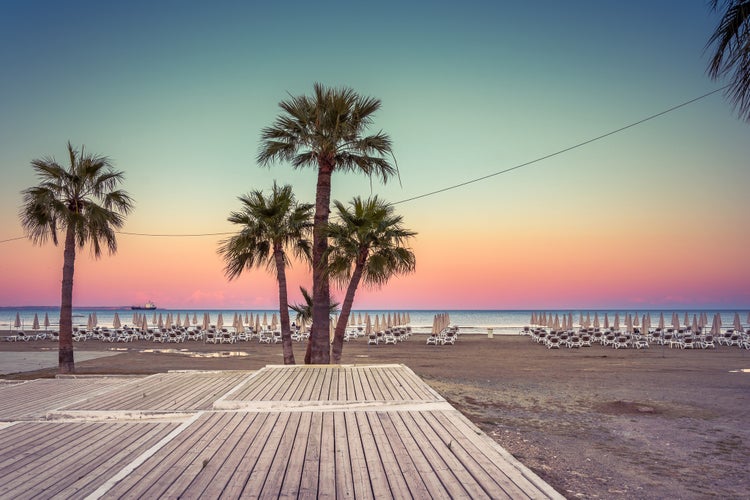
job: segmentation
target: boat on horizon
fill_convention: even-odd
[[[157,309],[157,306],[152,301],[148,301],[143,305],[134,305],[129,308],[132,310],[153,310]]]

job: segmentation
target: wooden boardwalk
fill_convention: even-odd
[[[195,372],[162,374],[130,381],[70,403],[64,408],[56,401],[40,422],[17,422],[0,429],[0,498],[424,498],[563,498],[489,438],[402,364],[367,366],[270,366],[256,372]],[[0,392],[16,386],[0,387]]]

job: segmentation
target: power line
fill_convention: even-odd
[[[460,183],[392,203],[394,205],[409,202],[465,186],[525,167],[562,154],[600,140],[639,125],[656,118],[691,104],[726,89],[729,85],[725,86],[684,102],[672,107],[614,130],[557,151],[537,158],[500,171]]]
[[[522,168],[532,165],[603,139],[634,127],[687,106],[726,89],[730,86],[729,84],[679,104],[611,131],[554,152],[517,165],[512,167],[426,193],[391,203],[395,205],[417,200],[469,185],[475,183]],[[117,231],[118,234],[149,237],[192,237],[221,236],[235,234],[235,232],[201,233],[197,234],[155,234]],[[4,240],[0,240],[0,244],[22,239],[26,237],[17,237]]]
[[[117,231],[118,234],[127,235],[137,236],[156,237],[193,237],[216,236],[220,236],[225,235],[236,234],[236,232],[224,232],[212,233],[190,234],[161,234],[139,233],[131,232]]]

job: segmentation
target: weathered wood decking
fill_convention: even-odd
[[[271,366],[255,372],[202,372],[172,373],[118,382],[102,390],[106,384],[98,379],[81,379],[93,385],[96,395],[69,394],[66,405],[51,399],[43,422],[17,422],[0,429],[0,498],[274,498],[278,497],[327,498],[561,498],[555,491],[486,436],[411,371],[402,365],[372,366]],[[6,420],[29,420],[31,415],[40,415],[39,405],[30,412],[25,401],[33,398],[33,383],[0,387],[0,401],[8,401],[6,391],[27,386],[28,393],[14,393],[21,403],[14,419],[12,408],[0,407]],[[61,392],[69,379],[47,382],[60,383]]]

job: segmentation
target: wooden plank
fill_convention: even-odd
[[[110,491],[108,496],[117,497],[125,496],[131,498],[156,498],[163,494],[171,484],[182,472],[198,453],[202,451],[216,432],[216,427],[225,425],[232,415],[228,413],[222,413],[213,418],[209,414],[200,418],[187,430],[180,435],[181,439],[173,440],[138,467],[124,480],[116,484]]]
[[[218,496],[218,489],[215,490],[213,484],[206,490],[206,498],[218,498],[236,499],[241,497],[248,481],[262,481],[266,479],[255,473],[255,467],[261,455],[267,447],[273,447],[274,443],[269,442],[272,430],[279,426],[280,413],[268,413],[255,420],[252,427],[248,432],[254,435],[253,440],[246,443],[245,452],[238,464],[233,468],[228,467],[222,472],[231,476],[225,481],[226,485]]]
[[[321,414],[320,460],[319,464],[318,495],[318,499],[329,499],[336,498],[336,494],[339,489],[338,480],[336,476],[337,465],[344,457],[340,458],[335,443],[334,413],[328,412]],[[340,489],[342,494],[347,491],[346,484]],[[349,495],[353,494],[353,489],[348,489]],[[349,498],[347,497],[342,497],[340,493],[339,498]]]
[[[370,415],[376,415],[380,423],[383,430],[383,435],[393,454],[393,460],[395,463],[395,467],[387,467],[388,470],[400,470],[401,474],[396,474],[397,478],[402,478],[408,488],[412,498],[430,498],[430,493],[425,484],[406,445],[394,428],[389,413],[378,412]],[[392,487],[395,491],[398,489]],[[377,440],[378,435],[375,434]]]
[[[391,492],[391,496],[395,498],[407,498],[412,496],[404,474],[402,472],[395,453],[389,441],[381,421],[377,413],[368,411],[360,413],[368,420],[368,426],[371,432],[372,442],[370,446],[364,448],[372,454],[372,450],[377,452],[380,463],[385,472],[387,481]],[[368,455],[368,464],[370,459],[370,455]],[[426,495],[426,489],[422,492]]]
[[[387,450],[378,448],[367,412],[353,412],[351,415],[355,422],[361,440],[367,472],[369,477],[369,482],[374,498],[384,498],[393,497],[394,495],[390,488],[388,475],[385,470],[382,455],[387,455]]]
[[[330,428],[323,426],[324,440],[327,433],[329,433],[333,436],[333,447],[335,456],[333,478],[335,482],[335,490],[337,498],[354,498],[355,492],[353,481],[352,462],[349,449],[345,414],[341,412],[334,412]],[[323,489],[323,481],[321,481],[321,491],[327,491]],[[323,476],[323,471],[321,471],[321,479]]]
[[[304,448],[301,454],[294,452],[296,438],[302,414],[298,412],[290,413],[285,429],[268,468],[267,477],[260,494],[261,498],[279,497],[286,473],[291,466],[290,462],[294,456],[298,459],[300,467],[304,456]],[[297,468],[297,481],[301,472],[301,468]]]
[[[351,471],[354,490],[354,497],[359,499],[368,498],[374,498],[363,447],[357,424],[355,413],[344,412],[346,427],[347,440],[351,465]]]
[[[70,425],[58,430],[52,426],[39,427],[40,434],[44,431],[44,435],[25,443],[16,445],[16,450],[11,454],[7,448],[3,449],[3,455],[0,455],[0,463],[2,463],[2,467],[0,467],[0,477],[8,477],[8,475],[37,461],[42,460],[50,459],[52,454],[48,451],[64,447],[67,443],[74,442],[89,431],[88,427],[78,428],[74,425]]]
[[[45,469],[45,475],[51,475],[46,481],[34,482],[33,496],[43,495],[50,497],[70,498],[74,496],[83,496],[92,492],[104,481],[123,466],[169,433],[177,425],[161,423],[131,423],[127,424],[119,424],[124,432],[111,432],[110,439],[103,439],[79,446],[77,454],[68,456],[53,466]],[[71,464],[75,464],[75,473],[71,475]]]
[[[500,454],[495,443],[486,441],[483,437],[490,440],[485,434],[477,434],[476,428],[463,422],[465,418],[457,410],[446,412],[435,412],[430,416],[442,424],[448,433],[474,446],[476,450],[470,455],[484,470],[488,472],[501,487],[512,496],[518,489],[528,496],[536,498],[549,496],[533,483],[512,463],[505,457]],[[469,448],[469,444],[464,444],[465,448]]]
[[[478,474],[479,470],[469,461],[463,462],[456,455],[457,450],[461,455],[461,444],[458,436],[448,436],[444,442],[425,419],[425,415],[431,412],[409,412],[417,428],[430,443],[435,451],[444,461],[446,465],[458,482],[466,491],[470,498],[524,498],[523,491],[517,490],[512,492],[515,496],[506,492],[499,488],[491,477]],[[483,483],[485,488],[479,483]]]
[[[439,476],[430,459],[420,447],[420,443],[415,439],[407,425],[403,422],[401,412],[389,412],[381,414],[381,420],[389,420],[389,425],[385,426],[394,429],[395,435],[399,437],[408,456],[422,481],[427,489],[429,498],[436,499],[448,499],[452,497],[442,484]]]
[[[318,487],[321,467],[323,458],[321,453],[322,443],[323,412],[309,412],[309,427],[307,435],[307,441],[305,449],[304,460],[300,477],[298,495],[301,498],[314,498],[318,496]],[[333,456],[330,456],[330,463],[333,464]],[[334,488],[328,491],[334,491]]]
[[[293,440],[292,447],[289,453],[289,459],[287,465],[279,491],[279,497],[296,498],[300,496],[302,485],[302,479],[304,475],[304,467],[309,464],[306,460],[307,446],[310,438],[312,415],[309,411],[299,414],[299,419],[296,428],[296,433]],[[314,484],[317,491],[317,479]]]
[[[279,413],[278,419],[269,434],[268,439],[261,452],[250,475],[250,480],[246,483],[244,488],[241,493],[241,497],[249,497],[258,498],[263,490],[265,483],[269,478],[269,473],[273,464],[274,458],[283,439],[287,431],[287,425],[292,414],[288,413]]]
[[[259,427],[258,422],[266,419],[268,414],[249,413],[244,416],[233,433],[229,434],[222,444],[221,451],[216,453],[206,464],[201,471],[185,489],[182,495],[183,498],[218,498],[228,483],[233,473],[238,468],[247,449],[257,437],[257,432]]]

